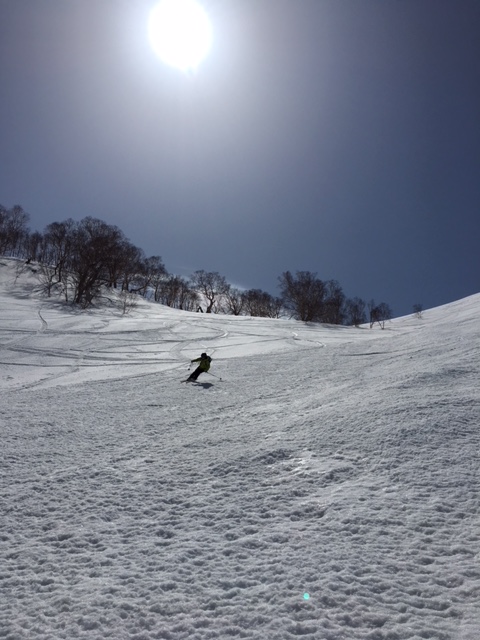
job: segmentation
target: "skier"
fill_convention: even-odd
[[[196,381],[198,377],[201,373],[206,372],[209,370],[212,358],[205,353],[202,353],[200,357],[191,361],[190,363],[199,362],[199,366],[190,374],[186,381]]]

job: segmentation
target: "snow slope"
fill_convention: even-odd
[[[0,503],[0,637],[14,640],[87,638],[192,640],[246,638],[261,640],[478,640],[480,636],[480,418],[480,294],[424,313],[422,318],[407,317],[394,320],[384,330],[306,325],[291,321],[192,314],[142,302],[126,317],[109,305],[83,314],[38,295],[36,274],[11,260],[0,259],[0,432],[1,436]],[[197,385],[182,385],[190,360],[206,349],[213,358],[212,375],[202,374]]]

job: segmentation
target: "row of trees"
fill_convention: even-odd
[[[316,322],[332,324],[344,324],[357,326],[367,322],[367,312],[371,328],[377,322],[383,329],[386,321],[392,317],[392,312],[389,306],[385,303],[376,304],[373,299],[367,303],[358,296],[347,300],[340,285],[336,280],[322,281],[313,273],[306,271],[297,272],[295,276],[287,270],[279,279],[283,304],[285,309],[289,310],[296,319],[308,322]]]
[[[378,305],[373,301],[367,303],[359,298],[347,299],[337,281],[322,281],[313,273],[301,270],[294,275],[288,271],[279,276],[280,297],[275,297],[261,289],[240,290],[233,287],[217,272],[195,271],[188,279],[168,273],[160,256],[147,256],[127,239],[119,228],[89,216],[79,221],[69,220],[48,224],[44,233],[30,232],[28,226],[29,216],[18,205],[10,209],[0,206],[0,253],[38,263],[36,267],[45,293],[49,296],[54,292],[62,294],[66,301],[87,308],[109,289],[116,289],[130,296],[140,295],[165,305],[184,310],[277,318],[286,313],[300,321],[355,325],[363,324],[369,319],[372,327],[376,321],[382,326],[391,316],[391,309],[384,303]]]

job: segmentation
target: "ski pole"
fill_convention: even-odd
[[[221,381],[222,381],[222,378],[211,373],[212,372],[207,371],[206,373],[213,376],[214,377],[215,377]]]

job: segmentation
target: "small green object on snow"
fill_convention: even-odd
[[[303,595],[303,597],[305,600],[309,600],[310,598],[310,597],[309,593],[305,592]]]

